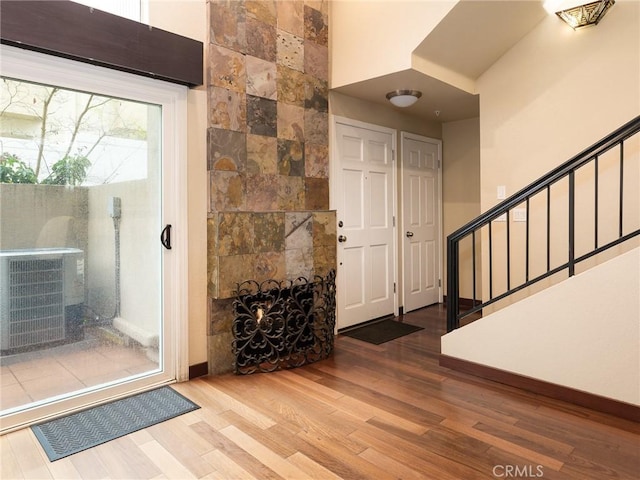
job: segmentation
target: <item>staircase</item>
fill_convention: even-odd
[[[637,117],[603,139],[455,232],[448,237],[447,334],[442,337],[440,365],[640,422],[640,228],[640,117]],[[460,291],[470,292],[470,299],[461,299]],[[514,217],[523,218],[525,222],[519,224]]]
[[[550,284],[574,276],[578,268],[586,268],[593,258],[640,235],[640,134],[640,120],[639,116],[451,234],[447,239],[447,331],[451,332],[470,320],[508,300],[518,293],[524,294],[535,289],[545,280]],[[465,270],[471,281],[471,298],[461,302],[461,279]],[[515,236],[515,221],[524,221],[524,233],[519,230]],[[461,258],[461,248],[470,253]]]

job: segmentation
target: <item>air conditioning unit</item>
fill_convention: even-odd
[[[82,313],[85,295],[84,280],[84,251],[73,248],[42,248],[25,250],[0,250],[0,348],[4,353],[25,350],[31,347],[57,342],[73,341],[82,338]]]

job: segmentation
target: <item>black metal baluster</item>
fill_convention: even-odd
[[[623,139],[620,143],[620,176],[619,181],[620,185],[619,192],[619,237],[623,237],[623,191],[624,169],[624,142]]]
[[[506,226],[507,260],[506,264],[507,272],[507,292],[510,291],[510,219],[509,210],[507,210],[505,214],[506,216]]]
[[[529,210],[530,212],[529,203],[529,197],[527,197],[525,205],[526,211],[526,231],[525,236],[526,234],[525,258],[525,282],[529,282],[529,252],[530,238],[529,240],[530,232],[529,224],[530,220]]]
[[[569,206],[568,219],[569,223],[568,254],[568,259],[569,277],[574,276],[575,272],[575,265],[574,261],[575,255],[575,186],[575,171],[571,170],[569,173]]]
[[[550,200],[551,190],[550,185],[547,185],[547,222],[546,243],[547,265],[547,272],[551,271],[550,270],[550,234],[551,218],[550,220],[551,213]]]
[[[492,222],[489,222],[489,279],[489,300],[493,299],[493,278],[492,255]]]
[[[473,294],[472,309],[476,304],[476,256],[475,233],[475,229],[472,232],[472,267],[473,289]]]
[[[595,213],[594,222],[594,249],[598,249],[598,226],[599,222],[598,213],[598,194],[599,190],[598,185],[598,173],[599,169],[598,164],[598,156],[595,156],[594,159],[594,195],[594,209]]]

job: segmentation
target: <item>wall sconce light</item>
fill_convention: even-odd
[[[559,11],[555,14],[575,30],[581,28],[593,25],[597,25],[609,9],[615,2],[615,0],[599,0],[594,2]]]
[[[394,105],[401,108],[408,107],[414,104],[421,97],[422,93],[416,90],[396,90],[386,94],[386,98]]]

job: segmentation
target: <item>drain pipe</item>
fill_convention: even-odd
[[[113,220],[114,229],[115,263],[115,309],[112,319],[120,316],[121,299],[120,282],[120,230],[121,208],[121,197],[110,197],[108,203],[108,211]]]
[[[98,313],[87,305],[85,305],[86,311],[90,313],[86,314],[91,317],[95,325],[104,325],[112,323],[114,319],[120,317],[121,309],[120,263],[120,231],[121,209],[121,197],[109,197],[107,203],[107,213],[112,218],[114,229],[114,251],[115,277],[114,281],[115,291],[115,304],[113,314],[109,316],[104,316]]]

